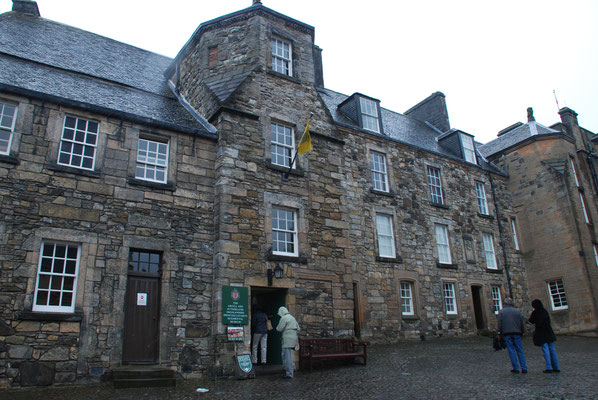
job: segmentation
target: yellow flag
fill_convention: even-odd
[[[309,131],[309,126],[311,119],[312,118],[310,118],[307,123],[304,132],[303,136],[301,138],[298,148],[298,155],[302,155],[310,151],[313,147],[311,141],[311,137]]]

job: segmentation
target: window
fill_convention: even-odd
[[[402,315],[414,315],[413,299],[413,295],[412,284],[409,282],[400,282],[400,287],[401,309]]]
[[[1,102],[0,103],[0,154],[8,155],[10,151],[16,119],[17,111],[17,106]]]
[[[481,182],[477,182],[476,180],[475,184],[476,194],[478,205],[479,213],[484,215],[488,215],[487,198],[486,199],[485,187],[483,183]]]
[[[90,170],[94,170],[95,159],[99,130],[99,123],[84,119],[70,116],[66,116],[65,118],[58,160],[58,164],[65,165],[77,168]]]
[[[371,152],[370,157],[372,176],[373,186],[374,190],[385,192],[389,192],[386,166],[385,155],[375,152]]]
[[[498,314],[500,310],[502,307],[502,303],[500,289],[499,287],[492,287],[492,294],[493,306],[494,314]]]
[[[155,274],[155,275],[160,274],[161,258],[161,254],[157,252],[152,252],[140,250],[132,250],[130,254],[128,266],[128,272],[144,273]]]
[[[162,183],[166,183],[167,179],[168,149],[168,144],[146,139],[142,139],[140,138],[138,142],[136,173],[135,177],[139,179]]]
[[[440,169],[433,167],[428,167],[428,179],[432,204],[433,203],[443,205],[442,182],[441,184]]]
[[[378,116],[378,108],[377,103],[371,100],[361,97],[360,98],[360,104],[362,120],[363,128],[371,131],[379,133],[380,132]]]
[[[520,249],[518,241],[516,226],[515,218],[511,218],[511,224],[513,235],[514,246],[516,251],[519,251]]]
[[[438,262],[442,264],[452,264],[448,235],[448,229],[446,225],[437,224],[435,227],[436,240],[438,255]]]
[[[213,46],[208,48],[208,66],[210,67],[215,66],[218,62],[218,48],[217,46]]]
[[[550,295],[552,307],[553,310],[560,310],[567,309],[568,305],[562,280],[557,280],[551,281],[547,283],[547,284]]]
[[[583,193],[579,193],[580,200],[582,211],[586,224],[590,224],[590,221],[585,204],[584,198],[582,194]]]
[[[392,220],[391,216],[380,214],[376,214],[376,222],[378,241],[378,252],[380,257],[389,258],[395,258],[395,246],[393,233]]]
[[[277,38],[272,38],[272,69],[275,71],[285,75],[292,76],[292,68],[291,47],[290,43]]]
[[[294,138],[293,129],[287,126],[275,123],[271,123],[271,150],[272,164],[273,164],[289,168],[294,150]]]
[[[598,249],[596,244],[593,244],[593,251],[594,253],[596,266],[598,266]]]
[[[272,248],[273,254],[281,255],[294,256],[298,256],[297,235],[297,228],[295,212],[288,210],[276,208],[272,208],[272,232],[273,236],[272,243]]]
[[[472,163],[476,164],[476,158],[474,146],[473,139],[471,136],[462,134],[461,136],[463,148],[464,156],[466,161]]]
[[[80,248],[78,245],[47,242],[42,242],[34,299],[32,311],[46,311],[53,312],[70,313],[74,312],[77,278],[79,268]]]
[[[573,175],[576,186],[578,187],[580,186],[576,171],[574,160],[571,158],[570,157],[570,162],[572,174]]]
[[[494,248],[492,235],[486,233],[482,233],[484,251],[486,263],[486,267],[489,269],[498,269]]]
[[[456,303],[455,290],[454,283],[448,282],[443,283],[443,294],[445,309],[446,314],[457,314]]]

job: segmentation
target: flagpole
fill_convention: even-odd
[[[297,156],[298,155],[299,145],[297,145],[294,155],[291,162],[288,170],[282,174],[282,179],[284,182],[288,182],[289,178],[290,171],[291,171]],[[307,129],[309,126],[309,124],[312,118],[314,113],[312,112],[311,111],[306,126]],[[302,136],[305,135],[305,130]]]

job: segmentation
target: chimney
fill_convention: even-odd
[[[314,83],[316,87],[323,88],[324,86],[323,74],[322,55],[322,49],[316,45],[313,46],[314,78]]]
[[[528,122],[536,121],[535,120],[533,113],[533,109],[532,107],[528,107],[527,110],[527,118]]]
[[[262,5],[262,4],[261,0],[253,0],[252,6],[258,5]]]
[[[404,114],[424,122],[426,122],[432,125],[441,132],[446,132],[450,130],[450,124],[444,94],[440,92],[435,92],[427,98],[422,101],[405,112]]]
[[[17,12],[24,14],[33,16],[40,17],[39,9],[36,1],[32,0],[13,0],[13,4],[12,11]]]

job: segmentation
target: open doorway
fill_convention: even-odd
[[[286,301],[287,289],[274,288],[268,287],[257,287],[251,286],[251,299],[252,313],[255,306],[260,305],[268,316],[274,329],[268,333],[267,344],[267,350],[266,352],[268,365],[282,365],[282,359],[281,352],[282,350],[282,337],[280,333],[276,331],[276,327],[280,319],[278,315],[278,309],[282,306],[286,306]]]
[[[483,312],[482,308],[481,293],[481,286],[471,286],[472,297],[474,312],[476,327],[479,330],[484,329],[485,327]]]

